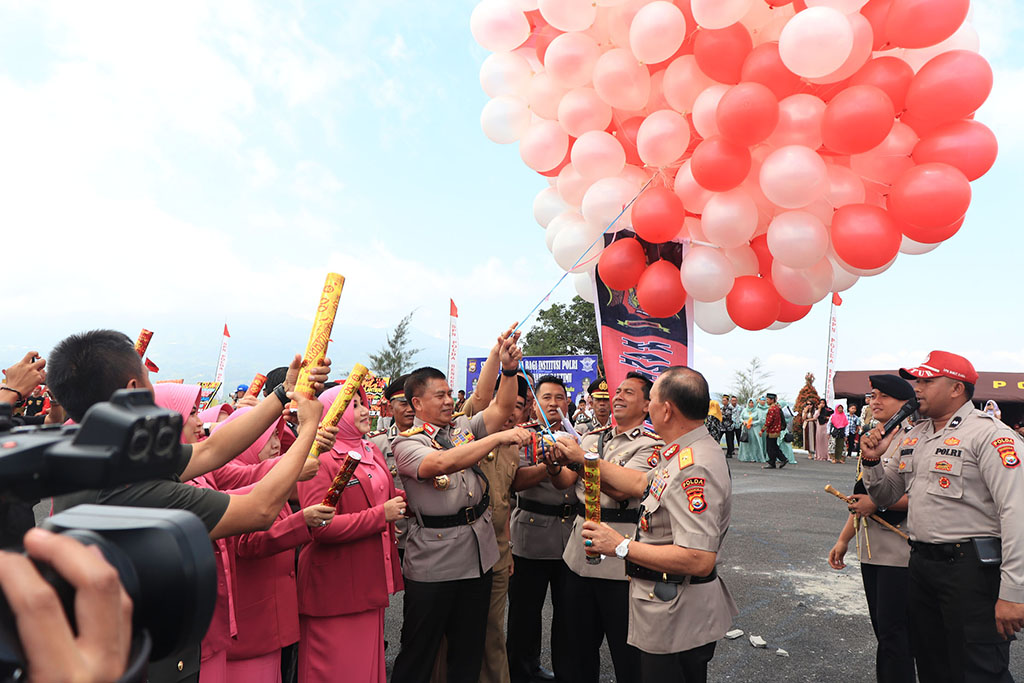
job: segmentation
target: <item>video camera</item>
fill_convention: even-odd
[[[186,511],[82,504],[45,520],[44,528],[70,536],[87,545],[96,545],[116,570],[133,604],[133,641],[129,668],[122,680],[145,680],[146,663],[199,642],[208,627],[216,599],[216,564],[206,528],[196,516]],[[180,445],[182,418],[177,413],[156,407],[148,390],[117,390],[109,402],[91,406],[80,425],[15,427],[7,405],[0,408],[0,496],[30,500],[87,489],[99,489],[165,477],[180,471],[188,454]],[[26,664],[12,613],[0,593],[0,680],[23,680]],[[74,628],[74,590],[51,567],[39,566],[40,572],[54,587]]]

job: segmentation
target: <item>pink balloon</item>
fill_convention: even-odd
[[[605,130],[609,125],[612,118],[611,108],[599,97],[593,88],[576,88],[565,94],[558,106],[558,121],[566,132],[574,137],[580,137],[583,133],[593,130]]]
[[[791,268],[807,268],[813,266],[824,258],[829,244],[829,235],[822,221],[810,213],[803,211],[788,211],[777,214],[772,220],[767,233],[768,246],[776,262]]]
[[[822,144],[821,126],[826,106],[821,99],[813,95],[801,93],[789,96],[779,102],[779,120],[774,130],[768,139],[768,143],[775,147],[790,145],[801,145],[816,151]]]
[[[742,82],[728,90],[722,97],[717,107],[716,122],[719,130],[724,137],[737,143],[749,146],[762,142],[771,134],[779,120],[779,104],[773,92],[767,87],[759,83],[751,82]]]
[[[822,258],[810,268],[798,269],[791,268],[775,260],[772,265],[771,272],[771,279],[779,295],[789,302],[799,305],[812,305],[822,300],[830,293],[833,283],[833,272],[831,264],[827,258]]]
[[[850,22],[843,13],[828,7],[811,7],[796,14],[785,26],[779,38],[780,57],[789,70],[805,78],[818,78],[829,75],[842,67],[852,51],[854,40],[854,31]]]
[[[592,180],[616,175],[622,171],[625,165],[625,153],[621,145],[616,138],[607,132],[594,130],[582,134],[573,145],[570,156],[572,164],[583,177]]]
[[[550,44],[545,54],[544,67],[556,83],[567,88],[581,87],[590,83],[596,62],[601,54],[601,49],[596,41],[586,33],[575,32],[558,35]]]
[[[766,42],[755,47],[746,57],[742,67],[741,80],[758,82],[770,88],[779,100],[794,94],[802,86],[800,77],[788,70],[781,60],[777,42]]]
[[[687,211],[698,215],[702,213],[707,202],[714,193],[700,186],[693,177],[691,170],[691,160],[687,159],[681,165],[676,174],[674,181],[674,191],[682,200]]]
[[[914,77],[907,92],[906,103],[907,111],[902,119],[917,130],[919,134],[950,121],[965,118],[979,108],[991,92],[993,77],[991,67],[984,58],[975,53],[964,50],[953,50],[935,57],[923,66]]]
[[[880,56],[869,61],[855,74],[850,78],[849,85],[872,85],[879,88],[888,95],[897,113],[902,112],[905,106],[906,95],[914,75],[913,69],[904,61],[898,57],[888,56]]]
[[[583,31],[590,27],[595,21],[597,14],[597,8],[591,0],[539,0],[538,5],[541,15],[551,26],[562,31]]]
[[[633,55],[629,50],[619,48],[610,50],[599,57],[594,66],[593,77],[594,88],[603,101],[614,108],[630,111],[639,111],[647,104],[650,94],[650,73]]]
[[[701,227],[708,240],[724,248],[734,248],[746,244],[753,236],[757,226],[758,216],[757,208],[753,201],[744,191],[738,189],[715,194],[706,204],[701,219]]]
[[[914,166],[914,161],[911,156],[913,150],[918,141],[918,136],[909,126],[897,121],[883,142],[866,153],[850,156],[850,168],[866,180],[885,185],[890,185],[904,172]]]
[[[651,75],[651,90],[648,102],[645,108],[645,112],[649,114],[659,110],[672,108],[664,97],[663,88],[665,73],[665,69],[658,71]]]
[[[542,118],[550,120],[557,120],[558,106],[567,90],[556,83],[552,77],[546,72],[541,72],[534,75],[527,87],[527,100],[531,110]]]
[[[849,55],[844,63],[835,71],[823,77],[808,79],[811,83],[822,84],[837,83],[853,76],[868,60],[872,55],[873,34],[871,25],[865,17],[858,13],[854,12],[845,14],[853,30],[853,44]]]
[[[523,162],[532,169],[539,172],[551,170],[561,162],[568,152],[569,142],[568,136],[557,122],[540,120],[533,123],[520,140],[519,150]]]
[[[722,250],[703,246],[694,246],[688,251],[681,264],[680,275],[683,286],[687,293],[697,301],[712,302],[721,299],[727,295],[733,286],[734,278],[732,264]]]
[[[895,114],[891,100],[880,88],[868,85],[849,86],[828,102],[822,122],[823,141],[826,147],[839,154],[857,154],[865,152],[881,144],[893,127]]]
[[[729,90],[729,86],[722,84],[713,84],[700,93],[694,103],[692,117],[694,128],[702,138],[707,139],[720,134],[717,122],[717,111],[720,101]]]
[[[814,151],[800,145],[789,145],[777,149],[768,156],[762,165],[759,175],[760,186],[766,197],[781,208],[795,209],[808,205],[823,194],[828,186],[827,168],[821,157]]]
[[[530,24],[524,13],[517,8],[511,0],[487,0],[475,6],[470,19],[470,28],[476,42],[490,52],[509,52],[525,42],[530,34]]]
[[[982,123],[972,120],[961,120],[944,125],[934,130],[916,144],[913,150],[913,160],[919,164],[933,162],[947,163],[957,168],[967,176],[968,180],[974,180],[985,174],[995,162],[998,148],[997,141],[991,130]]]
[[[951,36],[968,16],[970,0],[894,0],[888,14],[885,31],[891,45],[896,47],[911,48],[922,48],[934,45]]]
[[[585,193],[592,183],[592,180],[585,178],[571,163],[562,169],[557,178],[556,187],[563,200],[572,207],[580,207]]]
[[[713,29],[721,29],[740,21],[748,12],[753,0],[691,0],[691,5],[695,21],[702,27]]]
[[[640,158],[648,165],[658,167],[668,166],[680,158],[685,152],[689,143],[690,132],[688,124],[682,115],[672,110],[661,110],[649,115],[640,126],[637,137],[637,147]]]
[[[635,16],[630,26],[629,37],[630,48],[639,61],[649,64],[655,64],[669,59],[681,46],[687,31],[686,19],[682,11],[672,3],[664,0],[657,0],[642,7]]]
[[[702,28],[695,33],[694,44],[694,55],[702,71],[710,77],[722,83],[736,84],[740,81],[743,63],[753,47],[753,42],[745,26],[737,22],[729,26],[719,29]]]
[[[828,167],[828,181],[829,185],[825,195],[825,201],[834,209],[850,204],[864,203],[866,195],[864,184],[858,174],[849,168],[831,163]]]
[[[688,113],[692,111],[697,97],[707,88],[715,83],[701,71],[693,55],[683,55],[672,61],[664,72],[663,92],[666,100],[672,108],[682,113]]]

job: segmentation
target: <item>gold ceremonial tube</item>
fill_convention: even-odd
[[[599,523],[601,519],[600,502],[600,480],[599,455],[595,453],[586,453],[584,457],[584,470],[583,475],[585,498],[585,506],[586,520]],[[602,559],[601,554],[588,549],[585,551],[587,564],[599,564]]]
[[[358,391],[368,371],[366,367],[357,363],[352,370],[332,404],[321,420],[320,428],[337,426],[346,408]],[[324,450],[315,440],[309,452],[309,457],[318,458]]]
[[[135,344],[135,348],[140,357],[144,357],[153,335],[153,332],[147,329],[143,328],[140,333]]]
[[[351,479],[357,466],[361,461],[361,455],[354,451],[349,451],[346,456],[339,471],[336,475],[323,500],[322,504],[336,507],[340,499],[341,494]]]
[[[905,532],[889,523],[877,515],[871,513],[870,518],[882,526],[896,533],[908,541],[909,537]],[[827,484],[824,490],[849,503],[853,503],[854,499],[851,497],[845,496],[829,484]]]
[[[342,275],[335,273],[328,273],[322,292],[311,332],[294,391],[309,398],[313,397],[315,392],[309,378],[311,368],[321,365],[325,358],[330,337],[345,279]]]
[[[256,374],[249,387],[246,395],[258,396],[266,382],[267,378],[265,375],[260,374]]]

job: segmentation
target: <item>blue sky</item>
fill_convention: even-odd
[[[3,360],[6,365],[30,347],[45,353],[66,333],[104,324],[135,334],[141,325],[157,330],[152,352],[166,376],[198,379],[214,370],[222,321],[233,327],[228,383],[240,382],[302,350],[325,271],[336,270],[348,278],[333,338],[338,367],[365,359],[399,319],[413,308],[422,361],[443,365],[449,296],[460,306],[463,346],[472,353],[489,345],[498,329],[524,315],[561,275],[532,216],[532,199],[547,182],[524,167],[515,146],[493,145],[479,130],[479,112],[486,100],[477,78],[486,52],[474,44],[468,26],[473,0],[418,3],[377,0],[334,2],[254,2],[233,0],[215,3],[61,2],[0,2],[0,219],[6,239]],[[1000,158],[988,175],[976,182],[968,221],[957,236],[927,255],[900,258],[888,272],[856,283],[840,311],[839,366],[850,370],[918,362],[931,347],[960,351],[985,370],[1024,370],[1021,315],[1018,311],[1020,200],[1024,169],[1024,130],[1018,124],[1024,92],[1024,12],[1013,0],[975,3],[973,21],[996,75],[994,95],[978,115],[1000,138]],[[794,394],[807,370],[823,376],[828,308],[820,303],[807,318],[781,331],[712,336],[696,331],[695,363],[719,389],[729,388],[733,370],[758,354],[772,369],[781,394]],[[568,280],[553,298],[566,301],[574,292]]]

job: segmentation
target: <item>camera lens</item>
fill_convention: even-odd
[[[129,459],[136,461],[141,460],[145,458],[152,442],[152,438],[150,432],[141,426],[133,432],[130,442],[128,455]]]
[[[172,447],[178,439],[178,434],[170,425],[164,424],[159,427],[156,433],[154,448],[154,454],[158,457],[166,457],[171,451]]]

